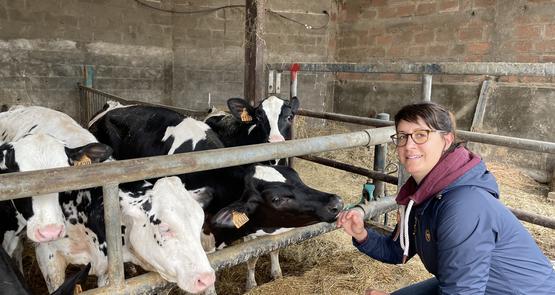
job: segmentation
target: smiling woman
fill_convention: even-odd
[[[425,267],[435,278],[397,290],[391,294],[460,294],[464,293],[481,294],[552,294],[555,290],[555,273],[551,265],[524,227],[516,218],[499,200],[499,190],[495,179],[478,156],[456,142],[455,121],[451,113],[441,105],[427,102],[404,106],[395,116],[396,134],[392,136],[399,159],[411,176],[400,190],[396,200],[399,205],[398,218],[399,222],[392,236],[386,237],[364,227],[363,219],[364,213],[357,207],[339,214],[337,224],[353,237],[353,244],[362,252],[380,261],[392,264],[405,263],[417,253]],[[381,291],[368,289],[365,294],[386,294]]]

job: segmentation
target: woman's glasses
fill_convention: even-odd
[[[423,144],[428,141],[430,132],[434,132],[445,133],[445,131],[435,130],[416,130],[412,133],[398,133],[391,136],[391,140],[392,139],[394,144],[398,147],[402,147],[406,145],[408,141],[408,138],[411,137],[414,143],[419,144]]]

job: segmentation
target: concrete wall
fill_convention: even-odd
[[[51,107],[77,117],[78,111],[76,83],[83,81],[83,65],[92,65],[95,71],[93,87],[130,99],[168,104],[196,109],[207,109],[209,92],[214,105],[223,106],[229,97],[243,97],[244,45],[245,15],[243,7],[231,7],[203,13],[170,13],[146,7],[135,1],[107,0],[88,1],[84,0],[0,0],[0,104],[33,104]],[[267,12],[263,39],[266,43],[265,61],[269,62],[328,61],[333,54],[329,44],[334,42],[333,34],[335,27],[332,20],[325,28],[315,30]],[[268,1],[266,7],[302,23],[318,26],[328,23],[328,16],[321,12],[334,10],[331,2],[310,0],[299,3],[295,1]],[[206,0],[201,3],[181,0],[148,1],[149,4],[164,9],[178,11],[196,11],[232,5],[244,5],[244,1]],[[311,102],[314,107],[321,107],[328,94],[327,83],[319,81],[326,75],[314,75],[301,83],[302,101]],[[290,93],[284,79],[284,89],[280,96],[287,98]],[[313,90],[315,81],[319,85],[317,91]]]

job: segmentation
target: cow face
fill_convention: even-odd
[[[262,101],[258,106],[254,108],[246,101],[240,98],[232,98],[228,100],[227,104],[233,116],[239,120],[247,124],[252,124],[252,128],[249,132],[258,132],[262,138],[263,142],[276,142],[283,141],[290,138],[290,130],[293,118],[299,106],[299,100],[295,96],[289,101],[283,100],[275,96],[270,96]]]
[[[241,200],[221,209],[212,219],[212,224],[220,228],[237,228],[237,217],[244,213],[248,219],[246,225],[252,229],[295,227],[304,226],[322,221],[327,222],[332,222],[343,207],[343,202],[338,196],[313,189],[305,185],[293,169],[283,166],[273,166],[255,165],[252,172],[245,177],[245,189]]]
[[[107,146],[96,143],[82,147],[71,149],[66,148],[62,142],[47,134],[38,133],[26,135],[17,141],[0,146],[0,173],[20,172],[54,168],[67,167],[86,157],[88,162],[98,162],[104,160],[110,156],[112,150]],[[63,215],[58,200],[58,193],[52,193],[28,198],[13,199],[13,204],[26,220],[28,238],[35,242],[46,242],[56,240],[65,235],[65,229]]]
[[[158,272],[163,278],[171,282],[177,282],[178,286],[188,292],[197,293],[214,284],[215,274],[200,243],[201,230],[204,219],[204,213],[200,206],[185,189],[179,178],[175,177],[158,179],[152,188],[146,190],[142,196],[127,192],[120,192],[122,211],[126,228],[126,246],[143,262],[141,266],[149,270]]]

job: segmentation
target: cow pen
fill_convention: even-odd
[[[148,158],[122,161],[102,165],[113,165],[117,171],[133,171],[138,167],[150,167],[140,172],[127,174],[125,178],[117,178],[121,173],[106,174],[92,171],[95,175],[95,182],[84,184],[78,187],[87,187],[109,183],[114,192],[117,186],[114,182],[121,182],[211,169],[248,163],[283,157],[297,156],[315,162],[372,178],[376,181],[398,184],[398,178],[384,173],[376,166],[371,170],[308,155],[314,153],[360,146],[382,145],[390,141],[388,135],[393,134],[392,122],[387,120],[352,116],[347,115],[306,110],[300,109],[298,115],[377,127],[358,132],[296,140],[269,145],[263,144],[240,148],[229,148],[225,150],[155,157],[160,160],[152,161]],[[551,64],[491,63],[442,63],[433,64],[356,65],[352,64],[300,64],[300,71],[342,71],[364,73],[385,72],[422,74],[423,89],[427,89],[431,83],[431,74],[535,75],[539,76],[554,75],[555,66]],[[320,223],[309,227],[298,229],[276,236],[269,236],[250,241],[209,254],[209,258],[215,270],[243,263],[249,259],[306,239],[311,238],[336,229],[333,224]],[[116,290],[125,294],[141,294],[168,287],[168,283],[155,273],[149,273],[124,281],[121,259],[117,245],[111,249],[116,258],[110,261],[111,285],[88,291],[84,294],[112,294]],[[458,130],[458,134],[463,140],[547,153],[555,154],[555,143]],[[128,100],[91,88],[79,85],[82,120],[84,124],[109,98],[125,104],[142,103]],[[396,209],[393,196],[387,196],[366,204],[366,218],[372,218]],[[512,208],[510,210],[521,220],[550,228],[555,228],[555,219]],[[172,109],[191,116],[201,116],[207,112],[172,107]],[[116,216],[111,210],[117,210],[117,201],[106,207],[106,216]],[[290,64],[268,65],[268,69],[287,70]],[[107,233],[110,227],[117,228],[118,220],[110,218],[114,225],[107,225]],[[423,100],[429,99],[430,91],[423,91]],[[210,160],[218,157],[220,165]],[[69,189],[64,184],[57,189]]]

